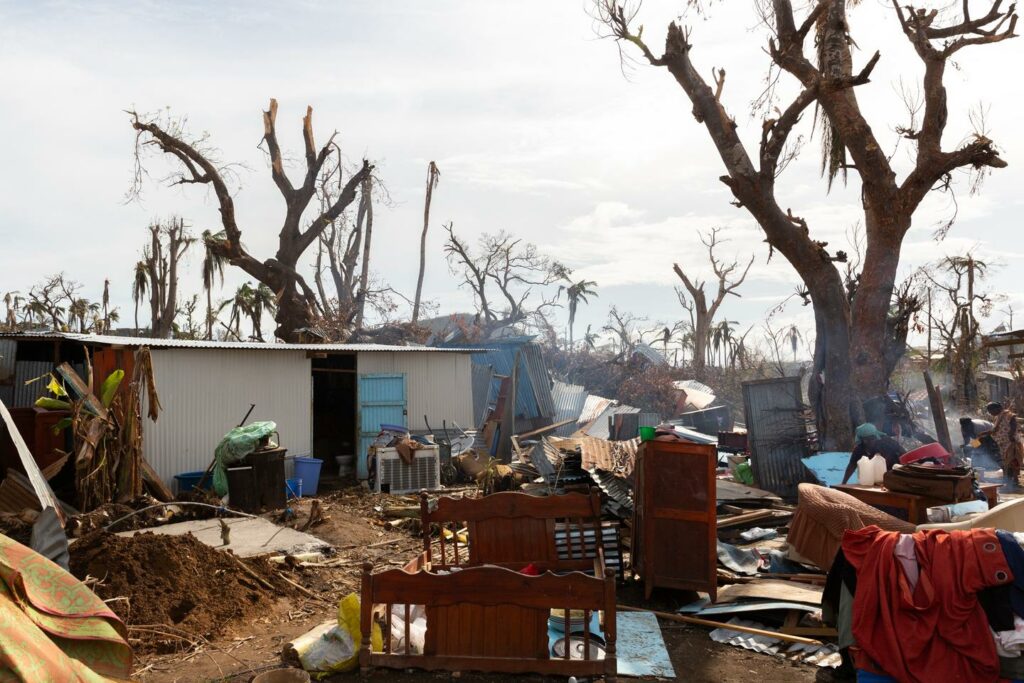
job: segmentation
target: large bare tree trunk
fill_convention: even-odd
[[[211,184],[219,204],[225,238],[212,244],[217,253],[272,290],[278,302],[275,335],[286,342],[299,341],[299,331],[310,326],[319,307],[316,294],[297,271],[297,264],[302,255],[346,209],[356,197],[359,186],[372,172],[372,165],[364,159],[361,167],[343,186],[334,202],[313,219],[305,230],[301,229],[302,215],[316,192],[317,182],[328,156],[336,148],[333,134],[318,151],[312,131],[312,108],[308,107],[302,121],[302,128],[306,169],[301,186],[294,186],[285,171],[283,158],[276,134],[277,100],[271,99],[269,109],[263,113],[264,138],[271,163],[271,175],[285,202],[286,208],[275,257],[261,262],[248,253],[242,244],[242,234],[236,219],[234,202],[220,169],[196,146],[165,130],[155,122],[143,120],[135,111],[130,114],[141,145],[151,141],[163,152],[178,159],[183,170],[173,184]]]
[[[372,176],[368,175],[363,182],[362,194],[365,202],[363,210],[365,214],[365,233],[363,243],[363,252],[356,305],[356,313],[354,326],[356,330],[362,329],[369,285],[369,267],[373,220],[372,191]]]
[[[888,315],[902,242],[918,204],[934,189],[948,189],[948,176],[958,168],[1005,168],[992,142],[981,131],[953,151],[943,151],[941,141],[948,117],[943,75],[947,61],[963,47],[1003,41],[1014,36],[1017,18],[1014,4],[1002,12],[1000,0],[994,1],[987,14],[972,19],[965,0],[962,22],[938,27],[939,12],[892,5],[901,27],[924,64],[921,129],[900,131],[918,147],[914,167],[900,185],[885,153],[860,110],[854,89],[868,82],[881,54],[876,51],[855,74],[845,0],[819,0],[798,25],[791,0],[772,0],[765,14],[773,24],[767,52],[776,68],[796,79],[802,89],[789,105],[764,121],[755,165],[722,102],[726,70],[716,70],[714,91],[691,61],[689,34],[676,22],[669,24],[664,53],[657,57],[630,24],[635,14],[614,0],[597,0],[599,15],[618,40],[636,46],[650,64],[667,69],[691,101],[696,121],[704,126],[728,172],[721,179],[735,195],[735,205],[744,208],[758,221],[772,249],[781,252],[803,279],[815,311],[818,342],[814,358],[824,377],[815,390],[824,449],[852,445],[850,404],[886,390],[893,346]],[[814,240],[806,222],[787,210],[783,212],[775,196],[775,182],[795,152],[787,142],[795,125],[812,103],[823,112],[828,144],[827,165],[829,178],[853,168],[861,180],[868,246],[861,283],[854,297],[852,314],[841,278],[831,261],[844,259],[842,254],[829,255],[826,243]],[[817,65],[805,55],[805,43],[813,28],[816,35]]]
[[[426,251],[426,243],[433,190],[439,181],[440,173],[435,163],[431,161],[428,166],[428,171],[426,184],[423,226],[420,245],[420,263],[411,321],[415,324],[419,317],[423,283],[425,271]]]

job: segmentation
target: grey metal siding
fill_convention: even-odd
[[[237,425],[252,403],[256,406],[248,421],[269,420],[276,422],[282,446],[287,447],[289,455],[309,455],[311,448],[311,363],[303,351],[278,351],[195,349],[152,349],[156,387],[163,409],[156,423],[144,417],[144,453],[162,479],[169,483],[175,473],[205,469],[212,460],[214,449],[226,432]]]

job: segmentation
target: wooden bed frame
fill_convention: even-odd
[[[393,569],[373,575],[371,563],[363,564],[361,607],[361,628],[363,636],[358,657],[364,676],[373,667],[514,673],[593,677],[602,676],[610,683],[616,680],[617,667],[615,651],[615,579],[612,570],[597,578],[578,572],[529,576],[505,567],[479,565],[439,575],[426,570]],[[548,621],[552,610],[567,610],[584,610],[585,623],[589,624],[592,612],[604,611],[605,658],[589,659],[590,632],[583,634],[585,659],[569,659],[569,647],[562,659],[549,655]],[[424,605],[427,621],[423,654],[410,652],[409,610],[411,605]],[[392,652],[391,621],[392,605],[405,605],[405,646],[402,652]],[[371,651],[371,633],[376,605],[385,606],[383,653]]]
[[[600,491],[593,487],[589,494],[575,493],[541,497],[515,492],[503,492],[480,498],[439,498],[432,510],[427,493],[421,493],[421,523],[423,539],[422,565],[437,570],[486,564],[519,567],[532,563],[543,572],[592,571],[597,578],[605,575],[605,566],[602,536]],[[469,543],[460,543],[458,531],[463,527],[467,530]],[[442,527],[437,537],[432,536],[433,526]],[[445,528],[451,533],[451,540],[445,538]],[[564,537],[561,554],[558,541]]]

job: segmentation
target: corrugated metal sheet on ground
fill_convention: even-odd
[[[491,389],[493,369],[490,365],[472,364],[472,391],[474,428],[481,428],[492,405],[491,400]]]
[[[841,663],[841,658],[836,645],[805,645],[797,643],[786,643],[775,638],[734,631],[723,628],[712,630],[709,637],[716,642],[728,644],[761,653],[784,658],[791,661],[812,664],[822,667],[837,668]],[[763,624],[734,617],[726,623],[761,629],[767,629]]]
[[[807,440],[808,434],[802,415],[803,405],[800,377],[784,377],[768,380],[761,380],[743,383],[743,391],[749,446],[751,453],[751,464],[756,481],[760,487],[787,498],[796,498],[798,483],[815,480],[803,465],[802,458],[809,456]]]
[[[633,491],[627,479],[618,476],[601,468],[592,468],[587,471],[596,484],[607,497],[607,501],[604,504],[606,511],[621,519],[631,520],[634,509]]]
[[[556,380],[552,388],[552,395],[555,411],[553,422],[558,423],[567,420],[577,420],[582,413],[589,394],[583,386],[570,384]],[[567,437],[573,434],[577,429],[577,422],[571,422],[554,430],[553,436],[562,437]]]
[[[632,472],[640,442],[639,438],[623,441],[610,441],[603,439],[585,436],[578,436],[563,439],[553,438],[546,438],[545,442],[556,451],[564,450],[573,451],[578,447],[582,458],[582,467],[586,470],[597,468],[623,476],[628,477]]]

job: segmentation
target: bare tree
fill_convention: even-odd
[[[638,337],[639,323],[647,321],[646,319],[638,317],[627,311],[620,311],[614,304],[609,310],[607,323],[602,327],[602,331],[612,334],[619,353],[628,356],[639,342]]]
[[[416,323],[419,317],[422,289],[425,271],[426,251],[426,242],[433,191],[439,182],[440,172],[434,161],[430,161],[428,165],[425,195],[423,228],[421,236],[420,251],[420,264],[412,314],[412,323]]]
[[[531,320],[541,323],[547,310],[557,305],[558,294],[548,297],[541,296],[541,302],[529,302],[535,291],[569,278],[571,271],[559,262],[543,256],[533,244],[524,242],[503,231],[496,234],[482,234],[475,249],[454,234],[453,223],[445,226],[448,236],[444,249],[452,272],[461,278],[462,284],[470,288],[476,301],[480,327],[484,330]]]
[[[178,311],[177,291],[178,287],[178,269],[181,259],[187,250],[196,240],[187,233],[183,220],[179,218],[172,218],[165,222],[154,222],[149,226],[150,242],[144,249],[142,262],[145,266],[149,288],[151,320],[150,332],[153,338],[170,338],[173,334],[174,320]]]
[[[688,311],[693,332],[693,370],[697,380],[704,380],[707,350],[714,321],[720,307],[728,295],[740,296],[736,291],[745,279],[754,260],[753,255],[742,271],[738,270],[740,266],[737,260],[727,263],[718,259],[714,250],[723,242],[718,239],[721,228],[715,227],[705,234],[700,235],[701,242],[705,245],[712,270],[717,280],[717,287],[709,303],[704,281],[689,277],[678,264],[673,264],[673,269],[684,285],[686,293],[676,287],[677,296],[681,304]]]
[[[726,70],[716,69],[713,89],[692,61],[690,33],[677,22],[669,24],[664,52],[658,57],[631,26],[637,11],[613,0],[596,0],[598,15],[619,42],[634,45],[651,65],[665,68],[690,99],[696,121],[704,126],[728,172],[721,179],[735,196],[735,204],[746,209],[760,224],[772,249],[779,251],[800,275],[813,305],[817,322],[815,374],[823,373],[828,383],[819,420],[821,439],[826,448],[851,445],[850,396],[865,398],[886,391],[887,320],[902,243],[919,203],[934,189],[951,190],[951,172],[961,168],[983,171],[1007,165],[982,130],[955,150],[942,150],[941,139],[947,123],[947,104],[943,78],[948,60],[965,47],[1013,38],[1017,19],[1014,4],[1002,12],[1000,0],[996,0],[987,13],[975,20],[965,11],[962,21],[945,26],[935,25],[939,12],[900,7],[897,0],[892,0],[895,16],[924,64],[924,109],[920,126],[904,132],[904,137],[917,148],[913,170],[899,183],[890,159],[862,113],[855,94],[856,87],[867,83],[881,55],[877,52],[856,72],[854,68],[846,0],[817,0],[799,22],[791,0],[766,0],[760,10],[772,32],[766,52],[770,58],[768,82],[773,84],[783,71],[797,80],[801,90],[789,104],[764,121],[756,155],[752,158],[722,100]],[[824,243],[813,238],[807,222],[778,203],[774,184],[796,151],[790,134],[812,104],[821,112],[827,137],[825,163],[829,181],[852,167],[862,182],[866,251],[858,292],[851,305],[844,293],[842,276],[832,263],[842,256],[829,254]],[[816,59],[808,58],[803,47],[810,32],[815,30]]]
[[[200,184],[212,187],[219,204],[224,237],[210,245],[214,251],[272,290],[278,302],[276,336],[286,341],[298,341],[301,329],[308,327],[317,311],[317,296],[296,269],[299,259],[355,199],[361,184],[372,171],[372,165],[364,159],[360,169],[349,177],[331,205],[320,212],[303,229],[303,216],[316,193],[318,179],[331,152],[337,149],[334,132],[323,146],[318,148],[314,139],[311,107],[307,107],[302,123],[305,168],[301,184],[295,187],[286,172],[284,158],[276,132],[277,101],[271,98],[269,108],[263,114],[265,148],[270,160],[272,179],[284,199],[285,211],[275,256],[262,262],[251,255],[242,244],[242,232],[236,220],[234,201],[225,178],[229,169],[218,163],[214,154],[204,143],[204,138],[190,138],[179,123],[162,121],[130,112],[132,126],[137,132],[136,154],[137,164],[135,192],[141,184],[143,152],[149,144],[180,162],[181,171],[167,180],[174,185]]]
[[[924,285],[946,300],[944,304],[929,312],[929,325],[938,332],[944,347],[944,353],[955,387],[954,394],[959,406],[966,409],[975,407],[979,397],[976,376],[978,366],[981,360],[980,347],[980,317],[988,317],[995,303],[995,297],[988,292],[980,291],[978,287],[988,276],[991,265],[978,259],[969,251],[965,256],[948,256],[920,271],[924,280]]]

